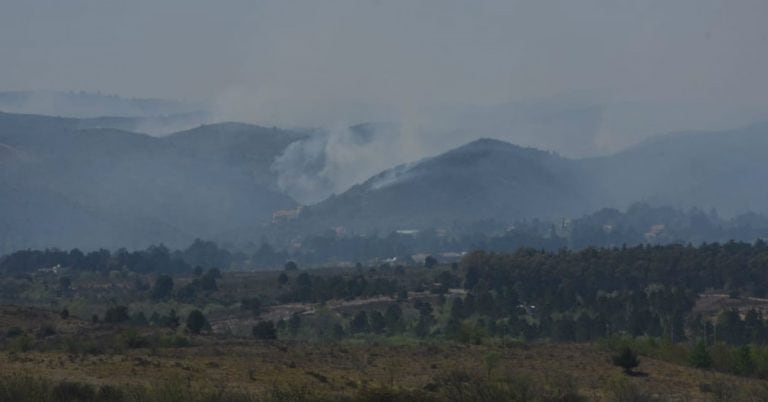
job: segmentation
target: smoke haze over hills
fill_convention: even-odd
[[[0,91],[0,110],[8,131],[0,133],[0,163],[8,190],[3,201],[17,210],[46,209],[96,222],[117,210],[166,222],[158,226],[183,236],[244,233],[242,227],[270,221],[270,212],[307,204],[347,213],[345,201],[394,192],[399,187],[382,185],[402,172],[419,171],[434,179],[392,196],[404,207],[428,199],[448,207],[445,197],[461,195],[460,180],[438,180],[454,167],[434,163],[481,138],[494,139],[502,155],[510,144],[558,153],[546,160],[569,165],[567,178],[546,170],[553,166],[522,163],[516,186],[505,188],[492,180],[511,177],[505,157],[476,160],[474,176],[459,168],[452,177],[464,177],[464,185],[485,185],[499,193],[478,194],[475,212],[500,199],[521,200],[547,208],[514,214],[501,207],[486,209],[511,218],[551,213],[570,214],[611,205],[625,206],[638,201],[719,207],[725,214],[764,209],[765,197],[748,178],[764,170],[758,153],[764,149],[765,127],[755,123],[768,120],[768,54],[767,3],[756,0],[733,2],[697,0],[633,2],[583,1],[423,1],[333,0],[324,2],[234,1],[216,4],[200,0],[138,1],[123,3],[76,0],[65,2],[8,0],[0,14]],[[684,129],[697,133],[653,142],[646,139]],[[749,127],[743,135],[718,136],[707,131],[732,132],[734,127]],[[34,195],[36,204],[65,195],[66,202],[39,205],[25,201]],[[536,186],[549,174],[558,179],[545,189]],[[423,215],[447,213],[425,207]],[[104,225],[93,223],[91,233],[98,233]],[[574,200],[561,206],[551,198]]]

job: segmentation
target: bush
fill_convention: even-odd
[[[267,340],[272,340],[277,339],[276,329],[274,323],[271,321],[262,321],[255,325],[252,330],[253,335],[258,339]]]
[[[452,370],[436,376],[433,381],[436,389],[439,393],[442,400],[453,402],[487,402],[508,400],[509,391],[496,384],[486,381],[483,377],[463,370]]]
[[[15,338],[11,345],[11,350],[18,352],[26,352],[31,350],[33,346],[33,341],[32,337],[25,333]]]
[[[737,348],[736,351],[737,360],[736,363],[736,373],[740,375],[746,376],[750,376],[754,373],[755,367],[753,360],[750,346],[745,345]]]
[[[107,402],[108,401],[122,401],[124,398],[125,392],[121,389],[115,386],[109,385],[102,385],[99,389],[94,400]]]
[[[738,391],[737,386],[726,381],[721,380],[717,380],[710,384],[701,384],[699,389],[703,392],[712,394],[713,401],[718,402],[728,402],[738,400],[737,397]]]
[[[17,337],[25,333],[24,332],[20,327],[11,327],[7,329],[6,334],[7,338],[12,338]]]
[[[186,326],[190,333],[195,334],[199,334],[208,324],[207,320],[203,314],[200,310],[195,309],[189,313],[186,322]]]
[[[166,299],[170,296],[173,290],[174,284],[173,279],[168,275],[160,275],[156,280],[154,285],[151,291],[151,297],[156,300]]]
[[[88,384],[63,381],[52,388],[52,401],[59,402],[88,402],[93,401],[96,395],[96,391],[92,385]]]
[[[113,324],[117,324],[125,322],[129,320],[128,308],[125,306],[121,306],[117,305],[109,308],[105,314],[104,321]]]
[[[704,369],[709,369],[712,365],[712,358],[707,349],[706,343],[702,340],[696,343],[689,355],[689,363],[692,367]]]
[[[53,325],[49,324],[45,324],[38,328],[38,329],[35,334],[38,339],[40,339],[56,335],[57,333],[56,329]]]
[[[425,392],[417,390],[404,390],[388,388],[373,388],[369,389],[365,389],[359,392],[354,399],[355,402],[400,402],[423,401],[423,402],[438,401],[437,397]]]
[[[735,373],[737,365],[737,357],[732,348],[725,344],[719,342],[711,347],[710,353],[712,357],[712,366],[715,370],[724,372]]]
[[[241,301],[241,309],[245,311],[249,311],[253,313],[257,317],[260,315],[262,306],[261,300],[257,297],[250,298],[246,298]]]
[[[628,347],[624,347],[619,354],[612,356],[612,363],[617,366],[622,368],[625,374],[631,374],[634,368],[638,366],[640,362],[638,358],[636,353],[632,349]]]
[[[169,336],[160,338],[159,343],[161,347],[177,347],[175,348],[184,347],[188,347],[192,345],[190,339],[184,336],[176,335]]]
[[[118,339],[118,348],[123,348],[123,347],[131,349],[141,348],[145,348],[150,346],[148,339],[140,335],[139,332],[134,329],[130,329],[121,333]]]
[[[611,401],[620,402],[654,402],[659,401],[659,399],[647,394],[640,386],[632,383],[625,377],[616,377],[609,384],[609,391],[612,397]]]

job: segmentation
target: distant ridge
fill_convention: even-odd
[[[290,219],[273,220],[274,211],[296,210],[297,203],[280,190],[273,163],[291,143],[305,139],[311,133],[238,123],[205,124],[158,138],[117,128],[89,126],[94,120],[0,112],[0,253],[26,247],[140,247],[159,242],[178,247],[197,237],[240,243],[252,242],[274,232],[285,238],[331,229],[362,233],[382,233],[402,229],[448,228],[491,219],[504,224],[531,219],[558,219],[578,216],[606,207],[624,209],[637,202],[681,208],[715,209],[724,216],[747,212],[768,213],[768,157],[768,124],[718,132],[686,132],[657,137],[615,154],[599,158],[567,159],[557,154],[484,137],[438,155],[387,169],[335,196],[306,207]],[[370,139],[367,125],[358,125],[358,141],[365,145]]]
[[[466,222],[493,217],[500,220],[511,220],[532,217],[548,217],[575,214],[587,210],[589,203],[579,184],[580,178],[568,169],[569,161],[552,153],[518,146],[494,139],[480,139],[437,156],[384,171],[344,193],[309,208],[304,217],[311,226],[333,225],[347,226],[356,230],[391,229],[406,227],[444,227],[459,222]]]
[[[406,228],[448,227],[457,223],[488,219],[507,222],[519,219],[571,217],[604,207],[625,208],[640,201],[662,206],[716,209],[726,216],[750,211],[768,213],[768,186],[763,182],[768,175],[768,125],[763,123],[737,129],[713,132],[685,132],[659,136],[610,156],[584,159],[568,159],[551,152],[521,147],[502,141],[485,138],[476,140],[437,156],[383,171],[357,186],[305,210],[299,223],[293,223],[300,230],[319,230],[330,227],[342,227],[356,231],[367,231]]]
[[[170,246],[182,246],[197,237],[214,238],[247,227],[257,229],[270,221],[274,210],[296,207],[296,203],[277,189],[275,176],[268,168],[275,157],[303,134],[288,131],[242,124],[212,124],[163,138],[108,128],[82,128],[82,119],[0,113],[0,189],[0,253],[19,248],[70,247],[92,248],[144,247],[150,244],[164,243]],[[20,155],[24,155],[24,164],[19,166]]]

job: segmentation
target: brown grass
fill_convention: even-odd
[[[483,358],[490,352],[500,355],[499,365],[491,372],[491,376],[524,375],[544,382],[568,376],[572,377],[582,394],[593,400],[606,400],[610,383],[621,376],[620,369],[611,365],[607,354],[588,344],[549,344],[504,346],[443,344],[392,345],[352,343],[329,344],[241,341],[237,342],[213,342],[209,345],[181,349],[133,350],[117,355],[90,355],[78,356],[55,352],[1,353],[0,364],[4,373],[27,374],[57,380],[79,381],[100,384],[154,384],[165,381],[174,381],[201,387],[223,388],[263,394],[276,387],[308,388],[325,394],[348,395],[363,387],[390,386],[412,389],[423,389],[439,374],[458,368],[486,375]],[[766,382],[688,368],[643,357],[639,370],[645,375],[628,378],[630,382],[668,400],[708,400],[708,394],[701,393],[702,385],[723,381],[747,389],[763,387]]]

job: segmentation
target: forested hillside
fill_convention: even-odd
[[[3,185],[0,214],[0,251],[31,247],[76,247],[91,248],[145,247],[151,243],[187,244],[196,237],[215,237],[247,227],[259,227],[270,221],[273,211],[294,206],[295,202],[278,190],[269,168],[271,162],[290,143],[303,136],[299,133],[255,126],[231,124],[205,126],[163,138],[159,138],[112,129],[81,129],[82,120],[30,115],[0,114],[0,143],[3,148],[0,181]]]

